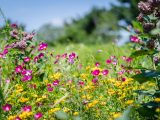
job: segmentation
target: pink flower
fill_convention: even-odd
[[[24,75],[28,76],[32,74],[32,70],[24,70],[20,73],[23,75]]]
[[[130,39],[131,43],[132,42],[138,43],[140,41],[138,37],[136,36],[131,36]]]
[[[3,56],[2,52],[1,54],[0,52],[0,58],[4,57]]]
[[[5,111],[10,111],[12,107],[12,105],[10,104],[4,104],[6,105],[2,106],[2,109]]]
[[[122,60],[126,60],[127,57],[126,56],[122,56]]]
[[[110,59],[109,59],[105,61],[107,62],[105,63],[109,64],[113,61]]]
[[[34,62],[37,62],[39,58],[37,55],[35,58],[34,56]]]
[[[21,118],[17,116],[15,119],[16,120],[23,120]]]
[[[47,88],[49,92],[52,92],[53,90],[53,88],[51,87],[49,87]]]
[[[30,112],[32,109],[32,107],[30,106],[25,106],[21,109],[26,112]]]
[[[126,81],[126,78],[122,78],[122,81]]]
[[[4,49],[3,53],[5,56],[8,52],[8,49]]]
[[[107,75],[109,72],[108,70],[103,70],[102,73],[103,75]]]
[[[44,53],[41,53],[38,55],[39,59],[40,59],[44,57]]]
[[[7,78],[6,83],[10,83],[10,79],[8,79]]]
[[[125,61],[129,63],[132,62],[133,59],[129,57],[130,58],[125,59],[127,60]]]
[[[93,78],[92,81],[95,85],[96,84],[98,80],[98,78]]]
[[[24,60],[24,62],[29,62],[30,60],[30,58],[29,57],[25,57]]]
[[[42,119],[43,114],[40,112],[39,112],[35,114],[34,117],[36,120],[40,119],[41,117]]]
[[[24,75],[22,79],[20,79],[24,82],[29,81],[32,79],[32,76],[28,75]]]
[[[18,26],[18,25],[14,23],[12,24],[11,25],[12,28],[17,28]]]
[[[100,66],[100,64],[101,63],[97,62],[95,64],[96,67]]]
[[[75,53],[71,53],[69,56],[69,59],[73,59],[77,56],[76,55]]]
[[[21,73],[23,69],[22,66],[18,65],[17,67],[16,65],[15,72],[17,73]]]
[[[40,44],[39,45],[38,51],[39,50],[40,51],[45,50],[48,46],[48,44],[43,42]]]
[[[100,72],[101,71],[97,69],[97,70],[92,71],[92,75],[97,76],[98,76]]]
[[[69,57],[68,62],[72,64],[74,63],[74,59],[70,59]]]
[[[55,80],[54,82],[53,80],[53,85],[56,86],[58,85],[60,81],[59,80]]]
[[[62,58],[66,58],[67,57],[67,53],[64,53],[62,56]]]
[[[78,83],[81,87],[82,85],[83,87],[84,83],[83,81],[79,81]]]

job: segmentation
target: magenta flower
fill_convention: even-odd
[[[16,120],[23,120],[21,118],[17,116],[15,119]]]
[[[24,60],[24,62],[29,62],[30,60],[30,58],[29,57],[25,57]]]
[[[95,85],[98,81],[98,78],[93,78],[92,81]]]
[[[14,23],[12,24],[11,25],[12,28],[17,28],[18,26],[18,25]]]
[[[39,46],[38,50],[40,51],[45,50],[48,46],[48,44],[43,42],[39,44]]]
[[[62,58],[66,58],[67,57],[67,53],[64,53],[62,56]]]
[[[73,59],[77,56],[76,55],[75,53],[71,53],[69,56],[69,59]]]
[[[59,80],[55,80],[54,82],[53,80],[53,85],[55,86],[59,85],[60,80],[59,82]]]
[[[20,79],[24,82],[29,81],[32,79],[32,76],[28,75],[24,75],[22,79]]]
[[[34,56],[34,62],[37,62],[39,58],[37,55],[35,58]]]
[[[74,63],[74,59],[70,59],[69,57],[68,62],[72,64]]]
[[[47,87],[51,87],[51,84],[47,84]]]
[[[97,70],[92,71],[92,75],[97,76],[98,76],[100,72],[101,71],[97,69]]]
[[[53,88],[51,87],[49,87],[47,88],[49,92],[52,92],[53,90]]]
[[[127,60],[125,61],[129,63],[132,62],[133,59],[129,57],[130,58],[125,59]]]
[[[35,114],[34,117],[36,120],[40,119],[41,117],[42,119],[43,114],[40,112],[39,112]]]
[[[82,85],[83,87],[84,83],[83,81],[79,81],[78,83],[81,87]]]
[[[122,78],[122,81],[126,81],[126,78]]]
[[[29,112],[32,111],[32,107],[30,106],[25,106],[21,109],[25,112]]]
[[[17,65],[19,66],[16,66],[15,71],[17,73],[21,73],[23,69],[21,65]]]
[[[103,70],[102,73],[103,75],[107,75],[109,72],[108,70]]]
[[[95,64],[96,67],[100,66],[100,64],[101,63],[97,62]]]
[[[2,52],[1,54],[0,52],[0,58],[4,57],[3,56]]]
[[[12,105],[10,104],[4,104],[6,105],[2,106],[2,109],[5,111],[10,111],[12,107]]]
[[[39,59],[40,59],[44,57],[44,53],[41,53],[38,55]]]
[[[105,61],[107,62],[105,63],[109,64],[113,61],[110,59],[109,59]]]
[[[24,70],[20,73],[23,75],[24,75],[28,76],[32,74],[32,70]]]
[[[140,41],[138,37],[136,36],[131,36],[130,39],[131,43],[132,42],[138,43]]]
[[[5,56],[8,52],[8,49],[4,49],[3,53]]]

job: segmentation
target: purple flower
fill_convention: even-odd
[[[100,64],[101,63],[97,62],[95,64],[96,67],[100,66]]]
[[[28,76],[32,74],[32,70],[24,70],[20,73],[23,75],[24,75]]]
[[[39,112],[35,114],[34,117],[36,120],[40,119],[41,117],[42,119],[43,114],[40,112]]]
[[[103,70],[102,73],[103,75],[107,75],[109,72],[108,70]]]
[[[107,62],[105,63],[109,64],[113,61],[110,59],[109,59],[105,61]]]
[[[38,55],[39,59],[40,59],[44,57],[44,53],[41,53]]]
[[[130,39],[131,42],[139,43],[140,40],[139,39],[137,36],[131,36]]]
[[[49,92],[52,92],[53,90],[53,88],[51,87],[49,87],[47,88]]]
[[[34,62],[37,62],[39,58],[37,55],[35,58],[34,56]]]
[[[29,57],[25,57],[24,60],[24,62],[29,62],[30,60],[30,58]]]
[[[3,53],[5,56],[8,52],[8,49],[4,49]]]
[[[48,46],[48,44],[43,42],[40,44],[39,45],[38,51],[39,50],[40,51],[45,50]]]
[[[95,85],[96,84],[98,80],[98,78],[93,78],[92,81]]]
[[[93,77],[94,76],[98,76],[100,72],[101,71],[97,69],[93,71],[92,72]]]
[[[56,86],[58,85],[60,81],[59,80],[55,80],[54,82],[53,80],[53,85]]]
[[[75,53],[71,53],[69,56],[69,59],[73,59],[77,56],[76,55]]]
[[[29,81],[33,78],[32,77],[31,75],[24,75],[22,79],[20,79],[24,82]]]
[[[12,107],[12,105],[10,104],[4,104],[6,105],[2,106],[2,109],[5,111],[10,111]]]
[[[22,66],[18,65],[17,67],[16,65],[15,72],[17,73],[21,73],[23,69]]]
[[[21,109],[26,112],[30,112],[32,109],[32,107],[30,106],[25,106]]]

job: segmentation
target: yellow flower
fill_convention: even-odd
[[[133,104],[134,101],[133,100],[129,100],[127,101],[126,102],[127,105]]]
[[[22,119],[25,119],[33,115],[33,113],[31,112],[23,112],[18,116]]]
[[[86,70],[88,70],[92,67],[88,66],[87,65]]]
[[[156,102],[160,102],[160,98],[155,98],[154,101]]]
[[[29,98],[26,98],[22,97],[22,99],[21,97],[19,101],[23,103],[24,102],[30,101],[29,100]]]
[[[64,112],[68,112],[70,109],[65,107],[63,109]]]
[[[53,76],[54,79],[58,79],[63,75],[60,73],[55,73]]]
[[[119,113],[114,113],[113,116],[114,119],[119,118],[121,115],[121,113],[117,112]]]
[[[76,116],[80,114],[78,112],[74,112],[73,115]]]
[[[158,108],[157,107],[156,112],[160,112],[160,108]]]
[[[86,80],[88,76],[88,74],[83,73],[79,76],[83,79]]]
[[[60,108],[54,108],[49,110],[49,114],[55,113],[56,112],[60,110]]]
[[[9,116],[7,120],[15,120],[16,116],[16,115],[12,116]]]

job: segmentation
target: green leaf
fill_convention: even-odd
[[[130,120],[130,114],[132,110],[133,107],[131,106],[129,106],[123,113],[121,117],[116,119],[117,120]]]
[[[155,28],[157,29],[153,29],[151,32],[152,35],[155,35],[160,34],[160,28]]]
[[[157,53],[157,51],[149,50],[138,50],[140,51],[136,51],[132,53],[130,57],[134,58],[137,57],[147,55],[152,55],[156,53]]]
[[[160,72],[159,72],[152,70],[148,70],[144,71],[144,69],[141,74],[134,75],[132,78],[136,80],[140,83],[142,83],[153,80],[155,77],[159,77],[160,76]]]
[[[62,120],[68,120],[69,117],[68,114],[62,111],[59,111],[55,113],[57,119]]]

